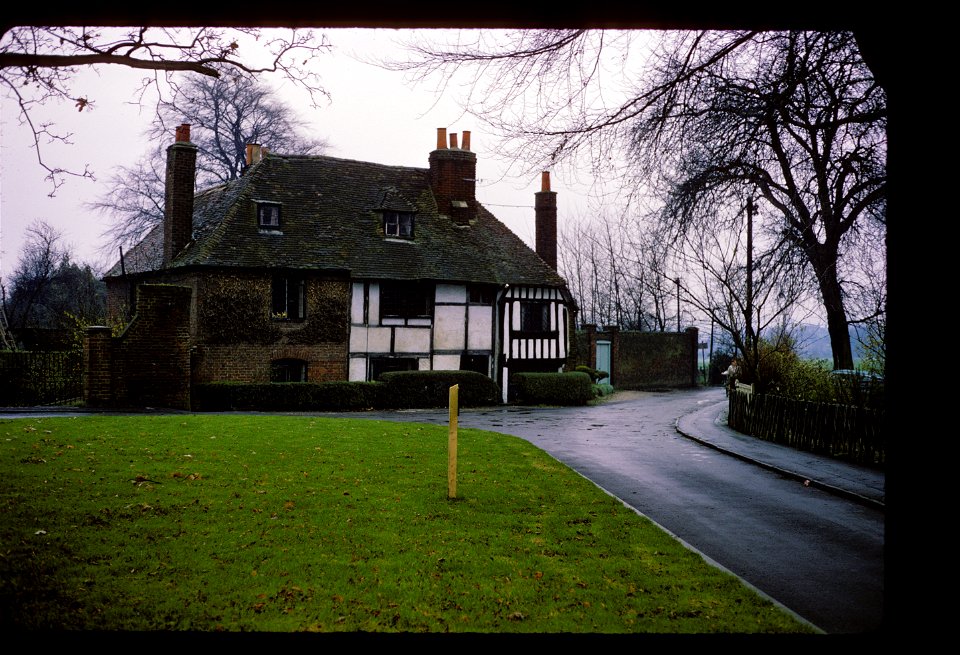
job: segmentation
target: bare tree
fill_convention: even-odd
[[[117,167],[107,187],[108,191],[89,208],[114,216],[115,221],[104,235],[108,240],[103,249],[112,252],[140,241],[147,231],[162,221],[165,178],[165,153],[172,124],[191,123],[191,139],[198,149],[196,187],[203,188],[237,179],[246,167],[246,145],[257,142],[273,151],[301,154],[318,154],[326,148],[326,142],[318,137],[305,135],[305,128],[291,107],[280,102],[271,87],[251,77],[229,75],[218,78],[194,77],[181,84],[174,84],[172,99],[161,103],[147,136],[156,145],[133,167]]]
[[[682,234],[680,240],[672,243],[670,261],[680,280],[680,292],[683,303],[710,321],[725,335],[725,340],[740,357],[746,380],[763,384],[760,374],[764,353],[769,351],[761,348],[761,339],[774,346],[792,338],[799,308],[815,291],[809,277],[797,274],[790,261],[782,261],[782,250],[775,234],[761,234],[748,240],[744,212],[733,212],[733,216],[714,223],[714,230],[689,231]],[[753,256],[748,256],[747,248],[754,248]]]
[[[643,231],[641,226],[630,224],[626,218],[600,213],[591,220],[584,218],[568,223],[569,227],[561,231],[559,240],[560,272],[567,279],[580,311],[581,322],[602,325],[616,325],[623,329],[665,331],[670,317],[666,294],[664,258],[668,252],[659,241]]]
[[[328,147],[324,138],[306,134],[306,124],[296,114],[293,107],[281,101],[272,87],[255,78],[238,75],[227,75],[219,78],[190,77],[182,84],[173,84],[172,99],[160,104],[158,114],[150,130],[151,139],[165,149],[171,126],[186,122],[196,129],[190,133],[194,144],[198,146],[197,185],[201,187],[237,179],[246,167],[246,145],[257,142],[275,152],[309,155],[320,153]]]
[[[102,319],[105,309],[105,287],[91,266],[74,262],[70,248],[64,244],[62,234],[45,221],[37,220],[26,231],[26,238],[11,280],[10,290],[3,289],[4,310],[12,329],[35,328],[60,328],[70,325],[70,316],[89,321]]]
[[[73,88],[77,72],[82,67],[117,66],[146,72],[135,95],[142,103],[151,89],[160,96],[162,82],[170,82],[184,72],[217,79],[229,71],[247,76],[270,72],[280,73],[307,91],[313,101],[325,94],[316,73],[309,66],[311,58],[330,47],[323,37],[317,38],[311,30],[263,30],[252,28],[225,29],[208,27],[177,28],[157,27],[104,28],[57,26],[5,26],[0,35],[0,84],[18,102],[21,123],[32,131],[39,164],[47,171],[53,195],[69,176],[92,177],[92,171],[67,170],[45,160],[42,146],[49,142],[70,143],[71,134],[36,117],[39,108],[47,103],[70,102],[81,112],[94,108],[96,100]]]
[[[709,229],[709,224],[748,193],[766,201],[783,249],[799,252],[807,265],[804,274],[816,279],[838,369],[853,366],[843,282],[837,271],[851,244],[846,236],[862,222],[885,223],[886,204],[886,95],[862,59],[855,36],[847,32],[766,32],[750,31],[664,32],[588,30],[534,30],[506,32],[461,32],[453,45],[412,42],[413,60],[392,66],[426,78],[437,73],[446,89],[465,77],[468,91],[463,107],[501,132],[505,142],[501,150],[535,168],[587,162],[596,175],[620,175],[628,195],[649,185],[664,197],[663,221],[672,227],[675,238],[689,229]]]

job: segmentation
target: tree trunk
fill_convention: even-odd
[[[836,273],[835,256],[830,264],[826,265],[819,269],[818,279],[825,311],[833,356],[833,370],[854,368],[853,358],[846,312],[842,299],[841,286]]]

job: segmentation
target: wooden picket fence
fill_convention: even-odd
[[[728,425],[739,432],[804,451],[835,457],[863,465],[881,467],[885,466],[886,426],[886,412],[882,409],[871,409],[862,407],[801,401],[775,395],[752,393],[752,390],[738,389],[729,394]]]
[[[80,400],[82,395],[82,355],[77,352],[0,351],[0,406],[17,407],[72,403]]]

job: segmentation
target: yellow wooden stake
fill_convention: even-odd
[[[458,406],[458,384],[449,388],[449,426],[448,449],[448,498],[452,499],[456,497],[457,450]]]

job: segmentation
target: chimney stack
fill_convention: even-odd
[[[430,184],[436,200],[439,213],[450,217],[457,225],[466,226],[475,217],[477,204],[475,196],[476,174],[476,154],[469,151],[469,132],[464,132],[463,148],[457,148],[457,134],[450,134],[450,147],[447,147],[447,128],[437,128],[437,149],[429,154],[429,166]]]
[[[535,228],[536,252],[548,265],[557,271],[557,193],[550,190],[550,173],[544,170],[541,177],[541,191],[535,193]]]
[[[190,124],[181,124],[175,130],[175,142],[167,148],[166,180],[165,187],[163,266],[167,266],[192,239],[193,223],[194,189],[195,182],[197,147],[190,142]]]
[[[260,144],[254,143],[248,143],[246,146],[246,164],[248,167],[260,161],[263,156],[263,150]]]

